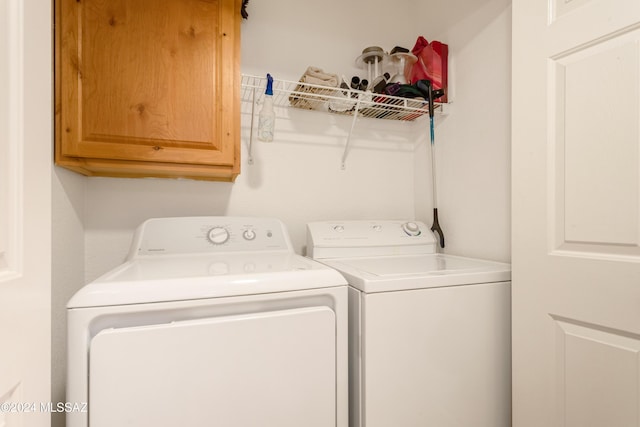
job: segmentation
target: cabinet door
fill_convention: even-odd
[[[56,4],[56,61],[56,163],[89,175],[130,176],[176,176],[233,180],[239,171],[239,54],[240,0],[82,0],[59,0]]]

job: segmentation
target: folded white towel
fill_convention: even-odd
[[[325,86],[337,87],[339,83],[340,79],[338,75],[330,73],[326,73],[321,69],[317,67],[310,66],[303,75],[300,81],[311,84],[315,84]]]
[[[335,91],[328,88],[334,88],[338,86],[340,79],[337,74],[327,73],[318,67],[310,66],[305,72],[299,80],[299,83],[294,90],[296,94],[292,94],[289,98],[291,105],[298,108],[320,110],[327,109],[326,104],[327,98],[323,96],[335,96]],[[308,86],[310,85],[323,86],[328,89]]]

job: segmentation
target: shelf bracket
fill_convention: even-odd
[[[345,165],[347,156],[352,135],[358,116],[360,104],[360,96],[358,96],[358,101],[356,104],[351,126],[349,133],[347,137],[344,150],[341,161],[341,169],[343,170],[347,169]]]
[[[252,154],[253,143],[254,125],[254,113],[256,102],[256,88],[254,87],[252,91],[252,102],[251,111],[250,130],[250,134],[248,152],[248,164],[252,166],[254,162]]]

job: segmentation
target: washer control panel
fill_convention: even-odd
[[[371,221],[363,220],[361,221],[337,221],[315,222],[307,224],[307,254],[313,258],[382,255],[391,255],[417,253],[435,253],[435,236],[425,224],[419,221],[407,220],[403,221],[395,220],[385,220]]]
[[[277,250],[293,252],[289,237],[285,227],[281,221],[271,218],[229,217],[220,216],[218,217],[196,217],[156,218],[145,221],[138,229],[134,238],[134,244],[130,257],[164,254],[227,253],[246,251],[272,251]]]

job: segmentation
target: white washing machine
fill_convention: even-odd
[[[224,217],[150,219],[137,229],[128,259],[124,264],[78,291],[68,303],[68,402],[88,403],[88,410],[67,413],[67,427],[173,427],[177,426],[272,427],[348,427],[347,327],[347,288],[345,279],[332,269],[294,253],[283,223],[273,219]]]
[[[341,272],[349,281],[350,427],[506,427],[511,426],[510,265],[436,253],[436,237],[423,223],[395,221],[342,221],[308,223],[307,254]]]

